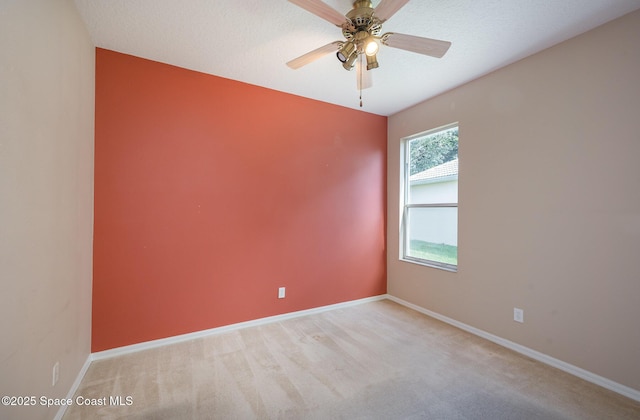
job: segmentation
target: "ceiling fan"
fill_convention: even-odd
[[[338,59],[346,70],[351,70],[355,67],[357,71],[358,90],[366,89],[372,85],[368,71],[380,67],[376,57],[379,47],[378,42],[384,45],[434,57],[441,58],[451,46],[451,42],[391,32],[380,35],[383,23],[393,16],[401,8],[410,0],[382,0],[374,10],[371,0],[356,0],[353,4],[353,8],[344,16],[321,0],[288,0],[292,3],[326,20],[342,29],[345,41],[335,41],[307,53],[286,63],[291,69],[297,69],[318,59],[330,53],[335,52]]]

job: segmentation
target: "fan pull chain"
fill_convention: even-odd
[[[359,74],[360,80],[360,108],[362,108],[362,66],[360,66],[360,76]]]
[[[360,65],[358,71],[359,85],[360,97],[359,95],[360,102],[359,104],[361,108],[363,107],[362,96],[363,73],[363,69],[362,56],[359,57],[360,61]]]

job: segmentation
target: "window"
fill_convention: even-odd
[[[457,271],[458,169],[458,126],[455,124],[403,139],[402,144],[403,167],[402,209],[401,256],[403,260],[427,265],[453,271]]]

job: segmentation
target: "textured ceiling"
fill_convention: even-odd
[[[190,69],[381,115],[390,115],[639,8],[640,0],[412,0],[383,25],[383,32],[395,32],[452,41],[451,48],[442,60],[384,46],[378,52],[379,68],[371,71],[374,86],[363,91],[364,108],[359,108],[356,73],[345,71],[333,53],[297,70],[288,69],[286,62],[316,48],[343,38],[339,28],[285,0],[74,0],[96,46]],[[342,13],[349,12],[351,0],[326,0],[326,3]],[[372,0],[375,7],[380,0]]]

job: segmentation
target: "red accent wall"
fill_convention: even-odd
[[[382,294],[386,292],[385,240],[386,160],[387,118],[105,50],[96,49],[95,212],[92,352],[98,351],[274,315]],[[277,287],[286,286],[286,299],[277,299]]]

